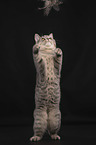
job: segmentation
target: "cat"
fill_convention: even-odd
[[[64,2],[62,2],[58,0],[41,0],[45,2],[45,6],[42,8],[38,8],[39,10],[44,9],[44,15],[48,16],[48,15],[50,12],[52,8],[52,7],[57,11],[59,11],[60,10],[59,5],[63,3]]]
[[[48,130],[48,132],[52,139],[60,139],[60,136],[58,135],[57,134],[60,128],[61,122],[61,113],[59,107],[61,93],[60,92],[60,81],[62,62],[62,56],[63,54],[61,49],[60,48],[56,48],[56,42],[54,38],[53,40],[53,35],[52,33],[49,35],[45,35],[40,37],[38,34],[35,34],[35,39],[36,43],[33,47],[33,57],[37,73],[36,76],[35,98],[35,102],[34,119],[34,123],[33,128],[34,132],[34,136],[30,138],[30,141],[37,141],[41,140],[46,130]]]

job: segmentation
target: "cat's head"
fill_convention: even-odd
[[[55,50],[56,48],[56,42],[53,38],[53,34],[52,33],[49,35],[45,35],[40,37],[38,34],[35,34],[35,39],[36,45],[37,43],[40,47],[40,50],[44,50],[42,51],[46,50],[44,51],[49,50]]]

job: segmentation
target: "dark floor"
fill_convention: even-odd
[[[44,138],[41,141],[37,142],[30,142],[29,139],[33,133],[32,132],[32,126],[4,126],[0,127],[0,145],[30,145],[32,144],[43,145],[47,144],[45,145],[96,145],[96,125],[90,125],[86,124],[88,125],[68,125],[62,126],[62,127],[59,134],[61,136],[61,140],[59,141],[55,141],[51,140],[48,134],[45,134]]]

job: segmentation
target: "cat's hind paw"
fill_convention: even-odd
[[[56,134],[52,135],[51,134],[51,138],[55,140],[60,140],[60,136],[59,136]]]
[[[34,136],[30,138],[30,141],[37,141],[41,140],[41,137],[37,136]]]

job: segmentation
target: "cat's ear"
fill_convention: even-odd
[[[34,38],[37,44],[39,42],[40,38],[41,37],[37,34],[35,34]]]
[[[52,33],[48,36],[51,37],[53,40],[53,33]]]

